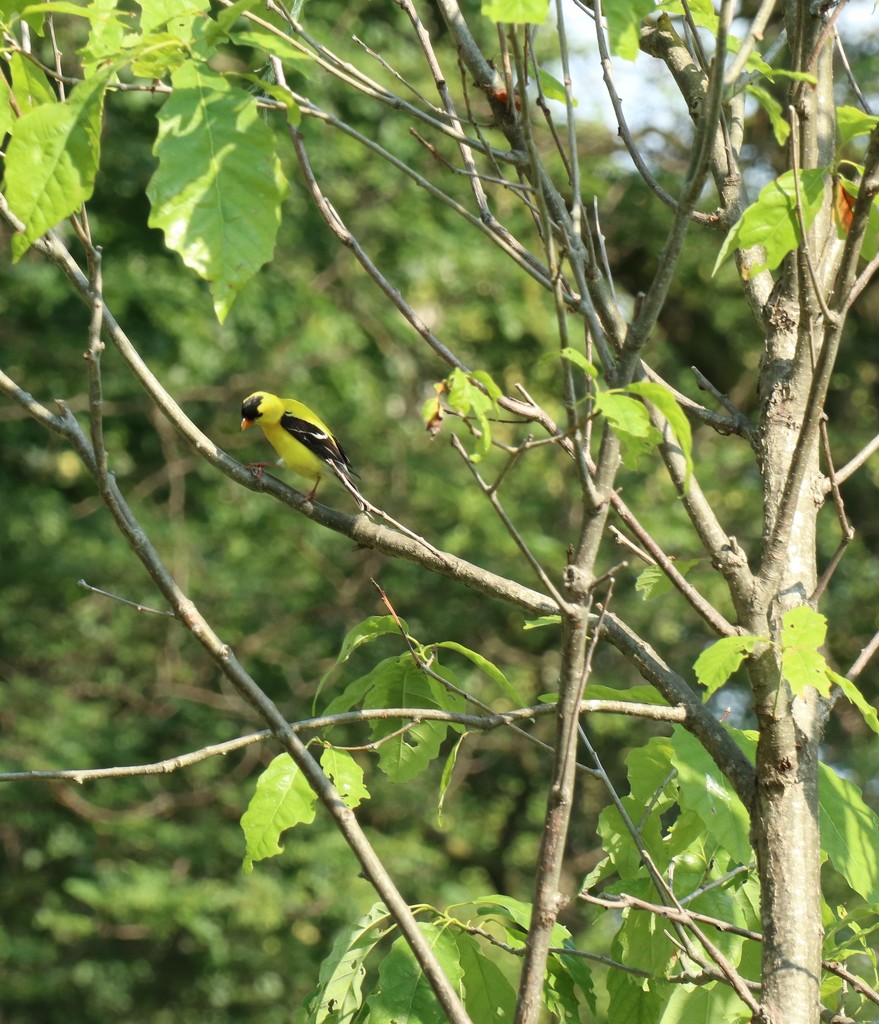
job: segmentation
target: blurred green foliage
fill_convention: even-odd
[[[243,839],[238,824],[258,770],[275,752],[269,743],[170,774],[86,783],[6,783],[1,790],[3,1024],[124,1019],[129,1022],[288,1020],[314,982],[337,928],[373,899],[341,839],[323,818],[288,841],[284,856],[242,876]],[[286,168],[293,183],[274,261],[246,288],[224,325],[217,325],[208,294],[148,227],[145,188],[156,163],[150,150],[161,96],[138,92],[110,98],[90,225],[104,252],[105,300],[159,378],[210,437],[245,463],[267,457],[261,438],[238,433],[239,400],[260,386],[306,398],[338,433],[362,475],[364,492],[431,542],[531,585],[515,549],[444,436],[430,441],[419,419],[421,405],[449,369],[430,353],[327,230],[302,186],[291,150]],[[77,580],[151,607],[158,600],[71,451],[9,403],[0,404],[0,668],[3,771],[152,763],[261,727],[178,625],[78,587]],[[313,690],[353,623],[383,610],[370,580],[376,578],[422,642],[456,640],[494,660],[530,701],[553,688],[557,666],[555,629],[522,632],[522,615],[320,530],[264,496],[242,491],[198,460],[150,405],[111,348],[103,360],[110,465],[172,573],[291,720],[309,715]],[[347,136],[310,120],[303,129],[316,176],[366,249],[434,331],[474,368],[490,372],[508,392],[520,381],[561,420],[560,362],[539,363],[558,343],[552,304],[535,283],[515,271],[486,240]],[[501,734],[470,738],[461,751],[440,830],[435,813],[440,768],[403,787],[371,774],[372,798],[358,814],[408,897],[441,904],[492,890],[527,899],[545,798],[546,756]],[[695,229],[650,354],[669,382],[698,397],[689,366],[694,365],[751,412],[761,344],[729,267],[709,278],[720,237]],[[46,405],[61,397],[82,417],[86,406],[85,350],[88,315],[57,270],[31,255],[13,268],[4,244],[0,274],[0,356],[5,371]],[[584,196],[597,195],[617,286],[634,296],[648,279],[671,216],[617,158],[608,128],[595,123],[584,158]],[[857,535],[826,600],[832,656],[843,672],[879,625],[879,527],[872,512],[879,468],[870,464],[843,489]],[[576,478],[560,452],[543,446],[522,459],[502,489],[504,504],[551,576],[558,579],[578,523]],[[841,464],[877,431],[874,284],[850,327],[830,406],[833,453]],[[702,429],[695,432],[701,484],[730,531],[753,552],[759,547],[759,482],[746,444]],[[362,2],[310,6],[312,28],[358,64],[366,61],[352,31],[426,93],[431,87],[398,14]],[[468,182],[442,170],[431,153],[389,111],[322,78],[298,86],[467,204]],[[633,566],[621,573],[613,600],[667,659],[685,673],[710,637],[678,596],[642,602]],[[621,475],[626,500],[669,553],[681,558],[701,557],[670,485],[659,469]],[[879,757],[858,717],[842,708],[830,725],[826,751],[878,800]],[[566,889],[572,889],[598,858],[597,816],[605,801],[596,783],[586,782],[571,836]],[[627,752],[657,730],[607,716],[590,723],[613,778],[622,782]],[[610,650],[598,649],[594,678],[623,687],[638,681]],[[492,197],[495,215],[535,243],[521,204],[504,192]],[[719,582],[703,559],[688,576],[729,615]],[[831,506],[823,512],[822,558],[831,557],[839,534]],[[741,690],[719,694],[745,726],[749,717]],[[344,679],[369,669],[376,652],[355,655]],[[490,480],[506,459],[497,451],[479,469]],[[348,497],[327,485],[322,500],[347,508]],[[565,919],[574,934],[583,923],[574,907]],[[602,554],[606,569],[623,557],[611,547]],[[402,642],[388,637],[381,653],[398,654]],[[507,424],[500,435],[518,441],[522,430]],[[397,84],[371,63],[369,73]]]

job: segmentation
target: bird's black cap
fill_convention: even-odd
[[[261,415],[259,409],[264,397],[260,394],[254,394],[242,403],[241,411],[242,419],[252,422],[256,421]]]

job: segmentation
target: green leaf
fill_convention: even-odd
[[[363,782],[363,771],[349,752],[328,745],[321,755],[320,762],[324,772],[331,780],[346,806],[355,809],[363,800],[369,799],[370,794]]]
[[[181,38],[191,38],[193,21],[197,17],[204,16],[205,5],[199,0],[141,0],[141,31],[146,34],[158,29],[166,29]]]
[[[572,982],[579,988],[592,1011],[593,1015],[597,1015],[597,1006],[591,969],[584,958],[572,954],[554,953],[549,958],[548,967],[554,963],[568,974]],[[574,949],[573,943],[569,940],[565,940],[561,945],[566,948]],[[578,1019],[581,1014],[577,1014]]]
[[[308,1024],[352,1024],[363,1002],[362,988],[366,973],[364,962],[381,939],[393,929],[393,921],[383,903],[376,903],[366,914],[357,920],[353,926],[338,936],[330,953],[321,964],[316,995],[307,1018]]]
[[[558,625],[561,623],[561,616],[553,614],[541,616],[535,619],[527,620],[523,623],[523,629],[524,631]]]
[[[629,395],[614,391],[596,393],[593,399],[595,411],[606,418],[613,431],[621,442],[623,463],[627,468],[637,469],[642,456],[649,454],[662,440],[662,435],[650,422],[648,411],[643,403]]]
[[[866,723],[874,732],[879,733],[879,717],[875,708],[866,700],[854,682],[827,667],[827,675],[831,682],[839,686],[847,698],[861,713]]]
[[[496,920],[504,927],[511,944],[521,946],[530,926],[533,905],[505,895],[493,894],[473,900],[472,904],[479,916],[489,916]],[[558,923],[553,927],[550,937],[550,945],[561,946],[571,937],[570,931],[564,926]],[[510,928],[508,922],[515,926]]]
[[[879,116],[866,114],[856,107],[848,106],[840,106],[836,108],[837,124],[837,132],[839,140],[839,149],[857,137],[870,134],[879,124]]]
[[[638,57],[639,49],[640,29],[644,19],[655,12],[654,0],[604,0],[603,12],[607,19],[611,53],[632,62]]]
[[[56,105],[59,99],[43,71],[17,51],[9,56],[9,67],[12,78],[12,93],[22,115],[44,104]]]
[[[135,18],[131,12],[117,10],[118,0],[91,0],[88,7],[89,27],[89,34],[87,43],[78,51],[87,78],[99,70],[99,65],[108,59],[116,59],[122,50],[126,33],[134,28]]]
[[[488,374],[478,372],[469,375],[456,368],[447,379],[449,405],[463,416],[475,416],[478,422],[481,434],[477,446],[477,451],[469,456],[474,463],[479,462],[489,450],[491,445],[491,424],[487,415],[497,411],[496,397],[501,393]],[[477,386],[480,382],[484,387]]]
[[[26,225],[25,231],[12,237],[14,260],[18,260],[35,240],[76,211],[91,197],[99,163],[101,122],[105,87],[115,68],[107,67],[91,78],[77,85],[65,102],[46,103],[31,109],[18,120],[6,154],[6,192],[10,207]]]
[[[515,1014],[516,994],[512,986],[495,962],[485,955],[477,939],[465,932],[456,932],[455,939],[459,954],[459,960],[463,973],[463,984],[466,1009],[474,1022],[495,1022],[507,1024],[513,1020]]]
[[[563,103],[567,102],[565,86],[555,78],[542,68],[538,68],[538,77],[542,93],[548,99]],[[571,100],[572,106],[576,108],[579,105],[577,99],[572,96]]]
[[[520,707],[527,706],[517,691],[507,679],[503,672],[495,665],[482,655],[454,641],[444,641],[433,645],[438,648],[443,648],[455,651],[469,660],[497,684],[504,692],[512,703]]]
[[[749,635],[741,636],[725,637],[715,642],[701,653],[694,664],[694,670],[698,680],[708,690],[702,699],[706,700],[724,684],[739,667],[746,656],[752,652],[757,643],[766,638]]]
[[[748,839],[750,824],[748,812],[739,799],[729,782],[699,742],[684,729],[675,726],[672,736],[672,762],[677,770],[680,806],[683,810],[691,809],[699,816],[708,832],[737,863],[749,864],[754,856]]]
[[[548,0],[482,0],[481,13],[495,22],[541,24],[546,20],[548,12]]]
[[[443,828],[443,811],[446,794],[451,781],[459,750],[464,740],[469,734],[465,732],[458,739],[450,751],[446,760],[441,777],[440,792],[437,810],[437,823],[439,828]]]
[[[818,649],[826,640],[827,622],[826,617],[804,605],[790,609],[783,614],[781,638],[782,648],[781,670],[795,695],[802,697],[807,686],[811,686],[824,696],[829,696],[831,684],[827,674],[828,667],[825,659]]]
[[[672,393],[661,384],[641,381],[627,385],[626,392],[637,395],[653,404],[665,418],[676,436],[685,460],[686,470],[684,488],[686,492],[693,469],[692,448],[692,431],[688,418]]]
[[[272,255],[281,216],[281,203],[288,190],[274,146],[272,134],[260,116],[253,97],[231,86],[226,79],[203,65],[191,63],[180,67],[172,76],[174,91],[159,112],[160,129],[154,149],[160,164],[147,189],[152,206],[149,224],[163,229],[167,246],[179,253],[187,265],[210,283],[218,320],[223,321],[240,289]]]
[[[836,869],[845,879],[849,886],[871,904],[879,903],[879,818],[865,803],[858,787],[839,776],[827,764],[819,763],[819,794],[821,845]]]
[[[422,721],[401,731],[401,725],[407,725],[399,719],[383,719],[371,722],[371,731],[374,741],[389,737],[379,748],[379,767],[392,781],[400,783],[409,781],[425,770],[438,755],[450,725],[440,721]],[[407,654],[398,659],[394,667],[384,672],[380,681],[366,695],[364,706],[374,708],[398,707],[415,708],[430,708],[461,712],[467,709],[463,698],[449,692],[433,678],[426,675]],[[432,667],[434,672],[451,677],[451,672],[435,663]]]
[[[661,567],[657,565],[649,565],[637,576],[635,584],[635,591],[641,594],[643,600],[645,601],[669,592],[673,590],[673,586]],[[674,563],[678,571],[685,577],[692,568],[699,563],[699,559],[682,559]]]
[[[722,1021],[726,1024],[743,1024],[752,1018],[752,1013],[731,988],[724,985],[716,985],[712,987],[698,986],[693,990],[689,986],[675,985],[661,1016],[661,1024],[693,1024],[693,1022],[718,1022]]]
[[[663,1007],[667,997],[656,990],[666,987],[652,982],[649,987],[638,983],[638,979],[631,979],[623,970],[613,970],[608,972],[607,986],[609,1001],[606,1019],[610,1022],[625,1022],[625,1024],[656,1024],[661,1020]],[[618,950],[612,949],[612,955],[618,954]],[[623,956],[625,962],[630,962]]]
[[[619,700],[630,702],[652,704],[662,706],[668,706],[668,701],[651,685],[645,684],[619,689],[589,682],[585,692],[586,699]],[[557,700],[557,694],[552,696]]]
[[[768,90],[757,84],[751,83],[746,86],[745,91],[757,100],[769,118],[776,141],[779,145],[784,145],[790,134],[790,126],[784,115],[784,111],[780,103]]]
[[[367,998],[370,1024],[446,1024],[447,1016],[440,1006],[430,984],[406,941],[400,937],[393,944],[379,966],[379,988]],[[443,971],[455,989],[459,991],[463,973],[458,947],[451,930],[429,923],[419,922],[419,927],[437,958]]]
[[[243,869],[247,875],[252,871],[254,862],[278,855],[283,852],[278,839],[284,831],[298,824],[308,824],[314,820],[316,797],[301,771],[288,754],[284,753],[276,757],[258,779],[255,792],[240,822],[245,835],[246,847]]]
[[[12,94],[5,75],[0,75],[0,138],[12,133],[14,124],[14,118],[11,103]]]
[[[283,36],[279,36],[263,27],[249,22],[247,28],[243,28],[229,32],[229,39],[235,44],[265,51],[279,58],[283,61],[295,63],[303,66],[296,69],[307,73],[311,68],[315,59],[313,55],[295,46],[293,42]]]
[[[571,362],[577,366],[590,377],[594,379],[598,378],[598,372],[595,366],[587,360],[584,354],[574,348],[568,347],[564,347],[559,351],[558,356]],[[548,358],[555,358],[556,353],[550,353]]]
[[[356,625],[346,634],[335,662],[321,677],[316,690],[312,706],[313,710],[317,707],[318,698],[327,681],[339,666],[345,663],[358,648],[373,641],[379,637],[394,634],[402,637],[400,631],[408,632],[408,628],[403,620],[398,621],[392,616],[369,616]]]
[[[751,269],[750,276],[767,269],[775,269],[787,254],[795,250],[801,241],[796,214],[796,195],[793,171],[788,171],[762,189],[756,202],[747,208],[728,234],[719,253],[712,273],[715,274],[728,255],[735,249],[763,246],[765,253],[765,263]],[[803,219],[807,230],[823,206],[826,174],[822,169],[812,169],[800,172],[799,182],[803,209]]]

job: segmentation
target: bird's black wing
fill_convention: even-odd
[[[322,460],[334,466],[347,475],[358,475],[353,469],[346,452],[335,438],[315,424],[286,412],[280,420],[280,426],[296,440]]]

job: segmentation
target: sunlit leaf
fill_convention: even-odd
[[[761,189],[756,202],[747,208],[728,234],[719,253],[713,270],[715,274],[728,255],[736,249],[761,245],[765,251],[765,263],[750,269],[751,276],[766,269],[775,269],[787,254],[795,250],[801,241],[796,212],[796,194],[794,172],[790,170]],[[800,171],[799,179],[803,219],[807,230],[823,206],[826,173],[820,169]]]
[[[707,688],[704,698],[706,700],[729,679],[739,667],[744,659],[763,638],[750,635],[725,637],[715,642],[701,653],[694,664],[694,670],[700,683]]]
[[[546,19],[549,7],[548,0],[482,0],[481,10],[483,15],[496,22],[542,24]]]
[[[314,820],[316,797],[298,766],[286,752],[275,758],[259,777],[254,794],[241,819],[241,826],[245,834],[246,848],[243,869],[248,874],[253,870],[254,862],[275,856],[284,851],[278,840],[284,831],[302,823],[308,824]]]
[[[167,246],[179,253],[186,264],[211,284],[216,314],[222,322],[241,288],[272,255],[281,216],[281,203],[288,189],[275,149],[272,133],[260,116],[253,96],[233,87],[225,78],[203,65],[187,64],[173,73],[174,91],[159,112],[160,129],[154,150],[160,163],[147,189],[152,206],[149,225],[163,229]]]
[[[42,104],[31,109],[18,120],[6,154],[6,192],[9,205],[26,226],[25,232],[12,236],[13,259],[18,260],[36,239],[78,210],[92,195],[100,157],[100,137],[104,95],[107,83],[116,69],[108,67],[74,87],[67,101]]]

